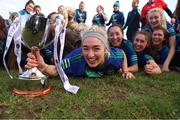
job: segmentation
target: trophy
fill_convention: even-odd
[[[37,47],[41,49],[47,46],[52,43],[52,40],[46,40],[45,33],[46,23],[47,19],[46,18],[34,15],[32,15],[26,22],[25,26],[21,28],[23,29],[21,31],[22,43],[31,50],[32,54],[33,53],[35,48],[37,48]],[[37,68],[31,68],[24,72],[20,75],[19,74],[19,79],[38,80],[42,80],[46,78],[46,76],[40,72]]]
[[[66,26],[66,22],[63,17],[59,16],[56,17],[55,24],[55,34],[53,40],[48,40],[47,37],[50,33],[51,19],[47,19],[43,17],[35,16],[37,15],[33,15],[24,21],[20,18],[15,19],[9,30],[6,46],[5,52],[3,56],[3,61],[7,72],[11,79],[12,78],[13,78],[10,74],[5,62],[5,57],[13,37],[14,38],[15,48],[14,52],[16,54],[19,71],[20,75],[19,73],[18,79],[26,81],[33,81],[40,80],[43,85],[43,86],[47,86],[47,77],[36,68],[32,68],[27,70],[23,73],[20,65],[21,55],[21,44],[23,43],[26,47],[30,49],[33,54],[35,48],[37,48],[41,49],[49,45],[53,42],[54,48],[53,54],[56,68],[60,78],[63,83],[64,87],[65,90],[74,94],[76,94],[79,88],[78,86],[72,85],[69,82],[68,78],[62,68],[60,64],[61,64],[64,47],[65,37]],[[46,89],[42,90],[30,91],[25,91],[14,88],[12,91],[17,95],[26,96],[38,96],[46,94],[50,92],[51,90],[51,86],[49,85]],[[60,45],[60,50],[58,53],[58,42]]]
[[[21,43],[26,47],[30,49],[33,54],[35,52],[33,51],[37,48],[41,49],[51,44],[52,44],[53,40],[47,40],[47,36],[49,33],[49,26],[46,26],[47,22],[47,20],[46,18],[34,15],[31,15],[26,21],[22,21],[22,18],[20,21],[20,25],[19,29],[16,30],[17,35],[14,35],[14,37],[15,41],[18,41],[18,38],[20,38],[20,44],[15,42],[15,43],[15,47],[18,49],[18,47]],[[13,88],[12,92],[16,94],[16,95],[25,96],[41,96],[47,94],[51,91],[51,87],[47,82],[47,76],[42,73],[35,67],[27,70],[25,72],[21,72],[18,77],[18,79],[25,81],[40,81],[44,88],[41,90],[22,90],[14,88]],[[17,58],[21,55],[16,54]],[[25,23],[23,26],[22,23]],[[21,37],[17,37],[18,36],[19,36]],[[20,50],[16,50],[18,51]]]

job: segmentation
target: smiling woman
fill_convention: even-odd
[[[124,53],[121,49],[113,48],[110,49],[109,46],[107,39],[107,35],[105,31],[97,26],[93,26],[87,30],[82,32],[82,48],[78,48],[74,50],[70,53],[62,60],[61,65],[67,75],[78,76],[97,77],[101,77],[105,75],[111,75],[117,72],[121,69],[122,71],[122,76],[126,78],[126,79],[133,78],[134,78],[133,74],[128,71],[127,66],[127,61],[126,57]],[[36,50],[34,55],[31,53],[28,54],[28,57],[26,67],[27,68],[37,67],[39,70],[53,76],[57,75],[57,73],[56,66],[46,64],[43,59],[39,52],[39,50]]]

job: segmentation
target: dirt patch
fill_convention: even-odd
[[[5,112],[9,107],[9,105],[8,104],[0,103],[0,119],[4,119],[8,117],[7,116]]]
[[[77,113],[81,110],[80,109],[77,105],[73,105],[72,107],[71,105],[70,111],[73,112]]]
[[[104,110],[104,108],[102,104],[92,104],[88,109],[90,113],[94,114],[100,112]]]
[[[126,93],[121,92],[117,91],[118,92],[112,91],[114,92],[109,91],[107,92],[105,92],[107,93],[103,95],[104,97],[105,98],[110,100],[114,99],[115,100],[125,100],[128,96],[128,94]]]
[[[14,118],[19,119],[19,118],[22,119],[26,118],[27,119],[31,119],[36,118],[35,114],[33,114],[31,110],[28,108],[26,103],[18,103],[16,106],[16,112],[17,112],[15,117],[14,115]]]

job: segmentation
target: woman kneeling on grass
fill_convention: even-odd
[[[138,66],[139,68],[143,68],[144,66],[144,69],[145,73],[150,74],[160,74],[161,72],[161,70],[157,63],[155,62],[151,56],[146,53],[147,51],[148,46],[149,48],[150,43],[150,39],[151,37],[147,31],[138,31],[135,35],[133,43],[134,45],[135,50],[137,54],[138,60]]]
[[[134,78],[134,75],[130,72],[128,71],[127,66],[127,60],[123,50],[116,48],[109,48],[109,45],[107,40],[107,36],[106,32],[102,29],[97,27],[98,26],[93,26],[86,31],[82,31],[81,35],[82,39],[82,44],[81,48],[78,48],[74,50],[70,53],[62,60],[61,65],[64,70],[66,74],[74,76],[79,76],[96,77],[100,77],[104,75],[110,75],[122,69],[122,76],[127,79],[132,78]],[[49,65],[45,63],[41,55],[40,54],[38,48],[35,53],[35,55],[28,53],[27,64],[24,66],[27,68],[37,67],[40,71],[44,72],[51,76],[59,75],[58,74],[56,68],[54,65]]]

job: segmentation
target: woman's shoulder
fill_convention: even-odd
[[[161,49],[159,50],[164,53],[168,53],[169,51],[169,47],[167,45],[163,45]]]
[[[168,21],[166,21],[167,28],[168,27],[173,27],[173,25]]]
[[[152,28],[150,24],[146,24],[143,28],[143,30],[151,30]]]
[[[23,15],[30,14],[24,9],[20,10],[19,13],[21,15]]]
[[[177,35],[176,34],[176,33],[172,24],[167,21],[166,23],[167,27],[167,32],[168,30],[169,37]]]
[[[153,59],[152,56],[146,53],[137,53],[138,59],[142,58],[143,59]]]
[[[122,48],[125,52],[131,53],[135,53],[134,47],[132,42],[129,40],[125,40],[124,38]]]
[[[119,16],[124,16],[124,13],[120,11],[117,13]]]
[[[111,47],[110,50],[110,56],[108,57],[115,58],[123,58],[124,56],[124,51],[122,49],[116,48]]]
[[[133,46],[132,42],[129,40],[123,39],[123,44],[128,47],[131,46]]]
[[[68,54],[64,57],[65,59],[68,58],[73,57],[82,56],[82,48],[77,48],[75,49]]]
[[[152,56],[148,54],[144,54],[143,56],[146,61],[153,60],[154,60]]]

